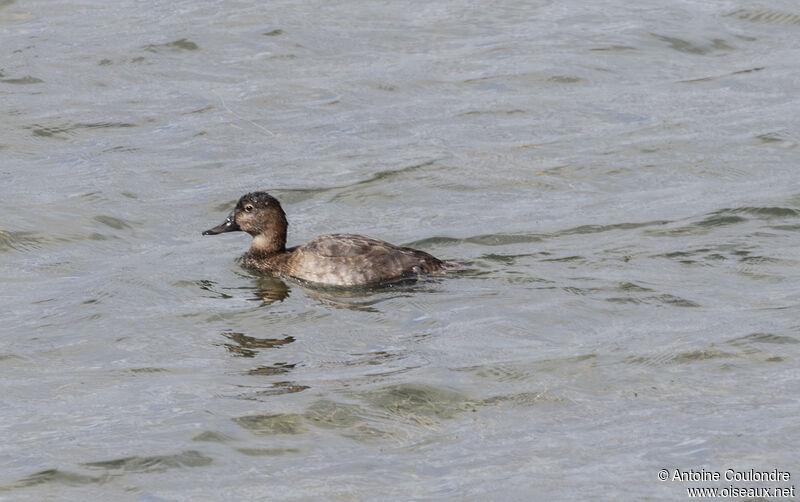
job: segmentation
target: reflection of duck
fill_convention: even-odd
[[[264,349],[277,348],[295,341],[295,337],[289,336],[275,339],[269,338],[258,338],[249,336],[239,332],[226,331],[222,334],[233,343],[227,343],[223,345],[231,352],[236,355],[244,357],[254,357],[257,353],[257,349]]]
[[[384,286],[372,286],[368,288],[325,288],[315,287],[298,282],[295,286],[311,298],[323,304],[338,308],[360,311],[375,312],[379,311],[372,306],[399,295],[404,295],[404,289],[397,289],[398,282],[391,283]],[[257,279],[255,291],[257,297],[266,305],[285,300],[290,294],[290,290],[286,283],[279,278],[271,276],[262,276]],[[375,293],[385,290],[393,292],[392,296],[383,295],[375,297]]]
[[[202,235],[212,235],[233,231],[245,231],[254,237],[249,251],[244,257],[244,265],[253,270],[281,277],[290,277],[314,283],[338,286],[348,286],[377,284],[425,274],[438,274],[462,269],[460,265],[442,261],[425,252],[410,248],[396,246],[387,242],[361,235],[347,234],[336,234],[319,236],[300,246],[286,248],[287,221],[283,210],[277,200],[265,192],[254,192],[242,196],[233,211],[221,225],[205,231]]]
[[[279,278],[264,276],[266,277],[259,277],[257,287],[257,296],[266,304],[271,304],[286,299],[289,295],[289,287]]]

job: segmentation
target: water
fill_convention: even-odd
[[[800,199],[797,178],[800,9],[792,2],[499,2],[112,2],[18,2],[0,1],[0,159],[0,264],[3,316],[0,332],[0,500],[167,500],[648,499],[676,500],[692,483],[658,481],[658,469],[781,469],[798,477],[798,242]],[[250,275],[236,261],[249,244],[243,233],[201,238],[200,232],[220,222],[242,192],[265,188],[282,201],[290,219],[290,245],[332,231],[364,233],[472,265],[469,273],[350,296]]]

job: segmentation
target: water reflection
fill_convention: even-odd
[[[437,292],[435,286],[446,278],[430,276],[406,278],[388,283],[365,286],[351,286],[345,287],[314,284],[296,280],[290,280],[286,282],[276,278],[268,277],[259,278],[257,286],[259,296],[266,305],[290,296],[290,288],[296,288],[304,292],[307,296],[321,304],[336,308],[367,312],[380,312],[375,306],[388,300],[405,297],[410,297],[416,294]]]
[[[7,486],[0,487],[0,492],[7,491],[44,484],[56,483],[70,485],[104,484],[126,473],[161,472],[174,468],[197,467],[203,467],[212,464],[212,459],[197,451],[189,450],[177,454],[152,456],[134,456],[104,461],[91,462],[80,464],[84,468],[90,470],[99,470],[106,471],[98,476],[88,475],[56,469],[43,470],[25,477]]]
[[[257,401],[267,397],[300,392],[310,388],[309,386],[297,384],[290,381],[273,382],[268,388],[261,388],[255,391],[238,395],[237,398],[240,399],[253,401]]]
[[[247,372],[248,375],[254,375],[269,376],[287,373],[288,372],[295,367],[295,364],[283,363],[277,363],[273,365],[262,366],[252,369]]]
[[[185,38],[183,38],[171,42],[160,44],[150,44],[140,47],[146,51],[156,53],[162,52],[189,51],[194,51],[199,50],[199,46],[194,42]]]
[[[213,293],[216,296],[209,296],[209,298],[215,298],[229,299],[233,297],[225,292],[217,291],[215,282],[208,280],[200,280],[195,282],[200,288],[206,291]],[[182,285],[187,281],[177,281],[174,285]]]
[[[266,276],[257,278],[256,296],[267,305],[284,300],[290,296],[290,288],[285,282],[278,278]]]
[[[284,413],[280,414],[264,414],[243,416],[234,418],[234,422],[254,434],[262,436],[269,435],[294,435],[304,433],[307,429],[303,421],[302,416],[291,413]]]
[[[111,474],[106,474],[99,476],[91,476],[55,469],[47,469],[27,476],[7,486],[0,487],[0,492],[4,491],[8,491],[50,483],[57,483],[69,485],[100,484],[104,484],[112,479]]]
[[[345,437],[362,440],[407,436],[408,432],[402,429],[409,427],[440,425],[439,420],[452,419],[466,411],[475,411],[476,406],[485,405],[489,406],[509,400],[505,397],[499,396],[487,401],[474,400],[459,392],[422,383],[409,383],[391,385],[351,394],[364,405],[339,402],[331,399],[321,399],[310,404],[303,415],[291,413],[252,415],[234,418],[234,422],[256,435],[293,435],[308,432],[308,425],[337,430]]]
[[[418,427],[440,426],[444,420],[451,420],[466,412],[475,412],[478,408],[503,406],[526,407],[548,403],[559,404],[565,401],[558,396],[551,395],[546,391],[496,395],[485,399],[475,399],[458,391],[421,383],[402,383],[389,385],[373,389],[350,393],[350,397],[358,400],[361,404],[348,403],[332,399],[319,399],[310,404],[302,414],[288,413],[253,415],[234,418],[234,422],[256,435],[295,435],[310,432],[309,426],[338,431],[342,436],[361,441],[368,441],[391,438],[406,438]]]
[[[170,455],[148,456],[144,457],[138,456],[127,457],[105,461],[91,462],[82,465],[89,469],[99,469],[117,472],[117,473],[128,472],[160,472],[170,468],[183,467],[197,467],[209,465],[213,460],[199,452],[193,450],[189,450],[178,454]]]
[[[391,299],[410,296],[423,292],[432,292],[436,291],[432,286],[441,282],[442,278],[425,277],[421,278],[408,278],[385,284],[366,286],[345,287],[321,285],[295,280],[284,280],[279,278],[267,276],[258,276],[256,280],[254,289],[255,299],[269,305],[282,301],[290,297],[292,288],[296,288],[304,292],[307,296],[321,304],[337,308],[366,312],[379,312],[375,305]],[[209,288],[200,286],[204,289],[222,294]]]
[[[241,453],[247,456],[278,456],[288,454],[293,454],[300,453],[301,450],[296,448],[237,448],[236,450]]]
[[[359,440],[388,437],[390,434],[370,423],[375,421],[367,408],[357,405],[324,399],[312,403],[307,409],[304,416],[309,422],[319,427],[338,430],[346,437]]]
[[[10,231],[0,230],[0,252],[20,251],[25,252],[39,248],[45,240],[34,232],[28,231]]]
[[[283,338],[258,338],[249,336],[239,332],[227,331],[221,334],[233,342],[224,344],[225,348],[234,355],[242,357],[254,357],[258,351],[257,349],[270,348],[279,348],[283,345],[294,342],[295,338],[291,336],[287,336]]]
[[[476,403],[463,394],[452,390],[435,387],[427,384],[415,383],[389,385],[379,389],[358,393],[359,397],[373,407],[409,420],[421,421],[433,418],[445,419],[452,418],[468,409],[473,409]]]

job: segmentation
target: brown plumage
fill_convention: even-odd
[[[283,210],[277,200],[265,192],[254,192],[242,196],[233,211],[222,224],[202,233],[207,236],[230,231],[245,231],[254,237],[250,249],[244,258],[244,265],[256,271],[278,276],[294,278],[314,283],[341,286],[372,285],[425,274],[435,274],[462,269],[458,264],[442,261],[427,253],[411,248],[397,246],[384,241],[361,235],[347,234],[336,234],[319,236],[302,245],[286,249],[287,221]]]

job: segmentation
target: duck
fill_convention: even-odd
[[[441,274],[462,270],[461,264],[441,260],[421,250],[399,246],[368,236],[344,233],[319,236],[299,246],[286,248],[288,222],[285,213],[277,199],[262,190],[243,195],[225,221],[219,225],[203,232],[204,236],[239,231],[249,233],[253,238],[250,248],[243,258],[243,266],[256,272],[280,278],[289,278],[308,283],[329,286],[370,286],[433,274]]]

